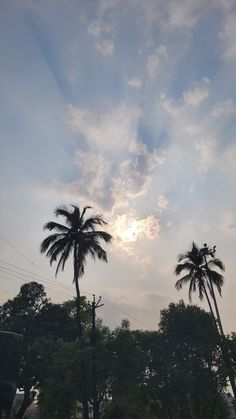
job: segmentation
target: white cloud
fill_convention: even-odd
[[[139,78],[135,78],[135,77],[133,78],[128,81],[128,85],[131,87],[138,89],[142,87],[143,83],[141,79]]]
[[[138,121],[141,114],[137,108],[130,107],[123,104],[106,113],[94,114],[72,106],[69,107],[69,123],[74,132],[81,136],[87,148],[79,149],[76,154],[76,161],[78,168],[78,179],[71,183],[70,187],[76,193],[88,198],[90,200],[96,201],[105,208],[120,208],[130,206],[130,201],[142,195],[145,196],[150,188],[155,170],[165,162],[165,151],[156,149],[149,150],[146,144],[141,140],[137,140]]]
[[[89,24],[88,29],[88,34],[94,38],[95,40],[95,46],[98,51],[103,55],[105,56],[109,56],[113,54],[114,48],[114,29],[113,25],[106,20],[101,18],[96,20]]]
[[[113,196],[116,197],[116,206],[128,206],[131,199],[141,196],[145,196],[150,189],[154,170],[165,162],[165,153],[161,150],[154,149],[152,153],[148,150],[146,145],[139,141],[131,143],[129,148],[129,152],[134,155],[129,159],[123,160],[113,177]]]
[[[160,100],[163,108],[166,112],[174,118],[179,116],[182,110],[182,105],[177,102],[173,99],[168,97],[164,94],[161,94],[160,96]]]
[[[157,238],[160,232],[160,227],[159,220],[153,215],[148,216],[145,218],[137,218],[134,213],[131,212],[116,216],[112,226],[112,234],[114,238],[115,246],[124,250],[128,252],[128,253],[132,253],[133,246],[135,242],[144,238],[153,239]]]
[[[236,114],[236,107],[232,99],[228,99],[223,102],[217,103],[214,107],[211,113],[214,118],[218,118],[222,116],[225,117],[230,117]]]
[[[233,169],[235,173],[236,168],[235,164],[236,160],[236,140],[234,140],[231,145],[227,148],[224,154],[225,160],[223,160],[223,164],[228,168]]]
[[[182,119],[189,111],[193,111],[200,107],[204,100],[208,97],[209,93],[209,85],[210,81],[208,78],[204,78],[199,81],[194,83],[190,88],[183,91],[179,101],[167,96],[165,93],[160,94],[160,102],[163,108],[172,118],[177,120],[181,117]],[[194,135],[199,130],[195,123],[194,126],[189,120],[185,128],[185,129],[190,135]]]
[[[111,187],[109,180],[112,167],[112,162],[108,160],[101,154],[95,154],[91,152],[86,152],[79,150],[76,154],[76,163],[79,169],[79,179],[75,181],[70,184],[70,190],[79,195],[85,196],[91,202],[96,202],[104,206],[105,201],[107,205],[111,205],[113,203],[111,194],[109,190]]]
[[[170,0],[164,3],[166,11],[167,17],[166,25],[168,29],[183,28],[190,28],[194,26],[203,12],[204,8],[207,7],[207,3],[203,0]]]
[[[96,47],[98,51],[100,51],[102,55],[107,56],[109,56],[113,54],[114,48],[114,42],[112,40],[102,39],[96,43]]]
[[[235,238],[236,236],[236,212],[231,210],[227,210],[229,211],[225,211],[222,218],[221,228],[225,234],[231,236]]]
[[[216,140],[210,138],[206,140],[200,140],[196,142],[195,146],[197,151],[199,152],[200,156],[198,167],[199,169],[202,173],[206,173],[211,165],[212,165],[215,159],[216,151]]]
[[[192,88],[188,90],[183,92],[183,99],[185,106],[190,106],[197,109],[208,96],[209,94],[209,85],[210,81],[208,78],[204,78],[199,82],[194,84]]]
[[[165,45],[160,45],[152,55],[150,55],[147,61],[147,71],[150,78],[155,79],[158,75],[162,65],[163,65],[163,62],[167,61],[168,54],[167,53],[167,49]]]
[[[226,15],[226,19],[223,31],[220,33],[220,37],[223,41],[224,45],[224,50],[223,54],[225,58],[231,60],[235,60],[236,58],[236,41],[235,43],[236,35],[236,14],[234,13],[229,13]]]
[[[159,197],[158,203],[158,207],[162,210],[167,208],[169,204],[169,201],[166,196],[165,196],[161,194]]]
[[[121,150],[128,147],[129,142],[136,138],[137,134],[137,124],[142,112],[137,108],[122,104],[109,112],[96,114],[84,110],[70,105],[69,108],[69,123],[74,132],[84,137],[89,146],[108,151]]]
[[[235,0],[213,0],[213,3],[214,5],[223,9],[223,11],[228,12],[229,12],[229,11],[235,4]]]
[[[199,130],[199,128],[195,125],[190,124],[186,126],[186,132],[191,136],[196,136],[198,134]]]

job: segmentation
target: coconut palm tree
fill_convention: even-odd
[[[84,207],[82,212],[79,206],[71,205],[71,209],[64,207],[59,207],[55,209],[55,216],[64,218],[66,224],[62,224],[52,221],[47,222],[44,226],[44,230],[54,231],[54,233],[45,238],[41,244],[40,251],[48,256],[51,266],[55,261],[57,264],[55,275],[61,270],[63,271],[66,263],[71,255],[73,260],[73,280],[76,290],[76,307],[78,331],[79,340],[81,341],[82,335],[81,310],[81,299],[79,283],[79,279],[84,273],[87,257],[97,258],[107,263],[107,256],[106,252],[100,245],[101,240],[107,243],[111,242],[112,236],[105,231],[96,229],[97,227],[107,225],[101,215],[97,215],[85,218],[85,212],[92,207]],[[85,366],[83,351],[81,353],[81,372],[83,387],[83,413],[84,419],[88,419],[88,409],[87,390]]]
[[[222,270],[224,270],[224,266],[222,262],[218,259],[213,258],[207,263],[206,259],[206,255],[193,241],[191,250],[179,255],[178,259],[178,263],[174,271],[177,276],[181,274],[182,272],[186,272],[186,274],[176,282],[175,286],[179,291],[185,283],[189,283],[189,297],[190,303],[192,300],[192,292],[198,291],[200,300],[206,297],[212,316],[215,317],[211,302],[210,297],[214,291],[214,285],[220,294],[221,296],[221,288],[224,282],[223,276],[218,272],[210,268],[216,266]]]
[[[191,250],[179,255],[178,259],[178,263],[174,271],[177,276],[184,272],[187,273],[176,282],[175,286],[179,291],[185,283],[189,283],[189,299],[191,303],[192,293],[198,290],[200,300],[202,300],[205,296],[207,300],[211,314],[220,337],[220,345],[233,392],[236,399],[236,389],[234,377],[233,377],[229,358],[225,344],[225,337],[216,298],[215,293],[215,288],[216,288],[221,297],[221,289],[224,283],[224,276],[213,268],[217,268],[224,272],[225,268],[223,262],[219,259],[215,257],[215,245],[211,250],[205,243],[203,248],[199,248],[193,241]],[[212,298],[214,304],[215,314],[212,306],[211,299]]]
[[[46,253],[51,266],[53,262],[57,262],[56,273],[57,276],[59,269],[63,271],[66,263],[71,255],[73,259],[73,280],[76,290],[76,299],[77,315],[79,338],[82,334],[80,304],[80,294],[79,279],[84,273],[87,257],[90,256],[94,259],[98,258],[103,261],[107,262],[107,255],[105,250],[101,247],[100,243],[101,239],[107,243],[111,241],[112,236],[105,231],[97,230],[96,227],[106,225],[106,223],[100,214],[85,219],[85,212],[92,207],[87,206],[81,211],[79,206],[71,205],[71,210],[66,207],[57,207],[54,212],[56,217],[60,216],[65,219],[65,225],[52,221],[47,222],[44,226],[44,230],[54,231],[56,233],[50,235],[42,241],[40,249],[42,253]]]

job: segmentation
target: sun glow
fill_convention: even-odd
[[[117,216],[113,226],[113,234],[117,241],[121,242],[125,244],[131,244],[135,242],[143,235],[144,235],[150,238],[154,238],[158,234],[159,230],[159,226],[158,221],[155,217],[151,216],[143,219],[137,219],[132,216],[127,214],[122,214],[124,215]]]
[[[127,243],[136,241],[138,237],[141,232],[141,229],[139,225],[137,220],[130,220],[125,226],[122,222],[117,224],[115,230],[118,237],[122,242]]]

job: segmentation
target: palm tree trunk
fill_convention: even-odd
[[[203,284],[204,293],[206,297],[210,310],[214,323],[217,329],[217,327],[216,321],[215,317],[212,307],[209,296],[208,295],[205,285]]]
[[[218,332],[220,335],[220,344],[223,357],[229,379],[234,396],[234,397],[236,401],[236,386],[235,379],[232,372],[232,369],[229,357],[228,351],[225,345],[225,337],[221,319],[216,299],[214,290],[213,285],[209,276],[207,274],[209,287],[214,304],[216,315],[216,319],[219,327],[220,333]],[[206,255],[204,255],[204,257],[207,269],[208,269],[208,267]]]
[[[74,248],[74,279],[76,290],[76,312],[78,332],[80,349],[80,358],[81,380],[82,384],[81,387],[82,393],[83,415],[83,419],[89,419],[88,406],[87,383],[86,371],[84,355],[84,351],[82,335],[83,333],[81,319],[81,299],[79,285],[79,269],[77,261],[78,258],[77,253],[77,246],[75,243]]]
[[[214,303],[215,308],[217,317],[217,321],[219,326],[221,338],[220,343],[221,341],[221,347],[222,353],[226,368],[229,378],[231,386],[234,395],[235,401],[236,399],[236,385],[234,376],[233,376],[231,364],[229,357],[228,351],[225,344],[225,337],[222,324],[216,299],[213,286],[209,278],[209,282],[212,296]]]

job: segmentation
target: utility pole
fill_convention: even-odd
[[[92,377],[93,405],[93,419],[99,419],[99,403],[97,399],[97,395],[96,366],[96,309],[104,305],[99,303],[101,302],[101,296],[96,303],[95,295],[93,293],[92,310],[92,343]]]

